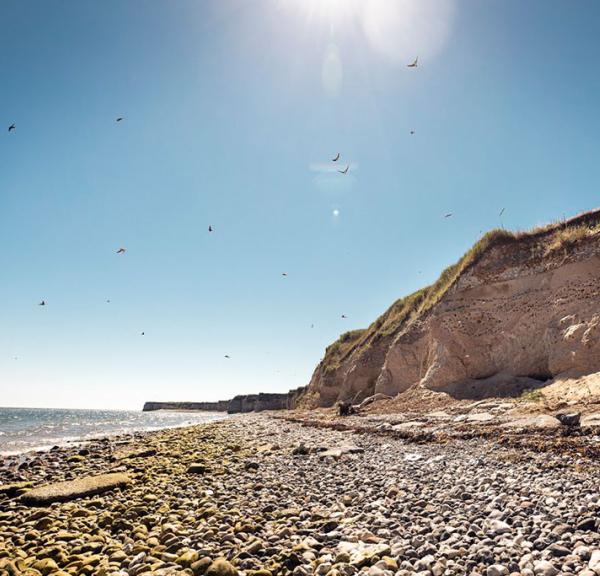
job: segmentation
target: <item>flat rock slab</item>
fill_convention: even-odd
[[[534,416],[516,417],[504,423],[502,426],[510,428],[556,428],[561,426],[561,424],[557,418],[546,414],[542,414]]]
[[[467,422],[485,423],[490,422],[496,417],[488,412],[480,412],[478,413],[472,413],[467,416]]]
[[[581,416],[581,423],[580,421],[581,426],[600,426],[600,413],[596,412],[597,413],[592,413]]]
[[[405,422],[394,425],[391,429],[399,431],[414,429],[415,428],[422,428],[428,425],[428,423],[423,421],[408,421],[410,422]]]
[[[50,504],[54,502],[62,502],[84,497],[98,494],[119,487],[125,486],[131,482],[130,476],[125,473],[111,473],[109,474],[83,477],[75,480],[56,483],[47,485],[32,489],[21,496],[20,500],[26,505],[33,506],[42,506]]]
[[[118,461],[128,459],[136,458],[154,456],[157,452],[156,448],[150,447],[139,447],[136,449],[125,449],[119,450],[113,453],[112,456],[113,459]]]
[[[319,452],[318,454],[320,458],[328,457],[339,458],[344,454],[363,453],[364,449],[360,447],[347,445],[348,446],[341,446],[337,448],[331,448],[324,451]]]

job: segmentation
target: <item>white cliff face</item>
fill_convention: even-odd
[[[323,379],[323,370],[317,369],[309,386],[309,397],[315,405],[331,405],[337,400],[360,399],[376,392],[395,395],[412,387],[420,387],[462,398],[517,394],[558,377],[589,374],[600,371],[600,236],[592,235],[567,248],[545,253],[538,239],[527,238],[488,249],[472,266],[468,268],[431,309],[400,327],[397,333],[372,341],[352,353]]]

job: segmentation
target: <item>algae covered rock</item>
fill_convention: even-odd
[[[233,566],[233,565],[224,558],[218,558],[211,564],[206,572],[206,576],[237,576],[238,572]]]

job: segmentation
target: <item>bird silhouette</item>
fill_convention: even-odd
[[[415,130],[411,130],[410,133],[412,135],[416,134],[415,133]]]
[[[208,231],[209,233],[214,231],[212,226],[210,225],[209,224]]]
[[[8,132],[10,132],[16,130],[16,126],[14,123],[12,124],[8,127]]]
[[[141,335],[144,336],[145,334],[145,332],[141,332]]]
[[[111,302],[109,298],[108,300],[107,298],[106,303],[110,303]]]
[[[337,162],[340,158],[340,153],[338,152],[336,156],[332,159],[333,162]]]
[[[344,314],[342,314],[341,317],[343,319],[347,319],[347,316]]]
[[[284,272],[283,274],[282,272],[282,276],[284,277],[287,277],[288,275],[288,274]]]
[[[118,254],[124,254],[126,251],[126,249],[124,248],[120,248],[115,252]]]
[[[46,304],[45,300],[43,300],[37,305],[42,306],[46,306]]]
[[[314,324],[310,324],[312,325],[309,327],[314,328]]]
[[[448,213],[444,215],[444,218],[448,218],[452,217],[453,213]]]
[[[502,216],[505,210],[505,208],[502,208],[499,214],[500,218]]]
[[[338,170],[339,173],[343,174],[347,174],[349,169],[349,165],[348,164],[344,170]]]
[[[116,117],[116,122],[120,122],[124,120],[124,117],[118,117],[117,119]]]
[[[223,356],[227,359],[230,359],[230,356],[228,355]]]
[[[418,65],[418,56],[412,63],[407,65],[407,67],[412,68],[416,68]]]

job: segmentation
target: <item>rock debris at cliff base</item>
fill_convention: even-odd
[[[479,574],[489,576],[505,575],[600,574],[599,494],[597,488],[598,462],[573,454],[516,450],[483,439],[417,444],[379,434],[357,434],[281,421],[265,415],[248,415],[196,427],[138,435],[127,446],[135,456],[115,461],[113,453],[124,448],[123,439],[94,442],[83,449],[75,447],[34,455],[22,462],[19,470],[10,464],[19,460],[7,460],[1,473],[0,496],[0,574],[55,575],[76,574],[134,576],[156,574],[353,575],[386,576]],[[132,482],[107,492],[39,508],[26,505],[23,495],[41,485],[114,472],[127,473]]]

